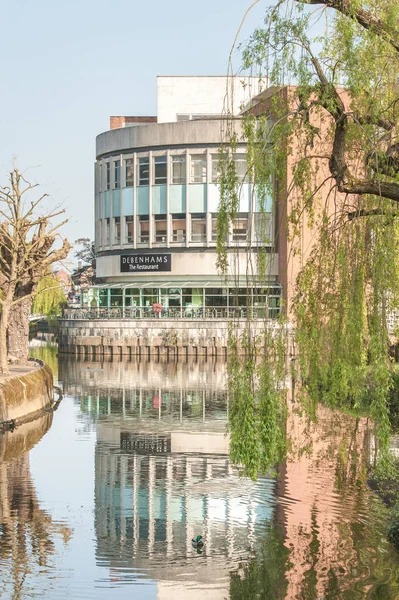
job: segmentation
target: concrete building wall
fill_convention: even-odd
[[[147,282],[155,282],[171,281],[175,278],[182,282],[191,280],[195,272],[195,281],[205,283],[210,279],[220,284],[222,283],[216,269],[217,256],[216,249],[203,251],[195,249],[188,251],[171,252],[171,271],[162,273],[121,273],[120,254],[116,254],[108,256],[99,256],[96,263],[97,277],[102,278],[107,276],[109,282],[123,281],[127,283],[131,282],[133,286]],[[244,253],[246,252],[236,253],[234,251],[229,254],[229,276],[234,277],[241,277],[244,282],[247,273],[257,274],[257,257],[256,252]],[[270,255],[270,263],[269,272],[270,276],[278,276],[278,258],[274,255]]]
[[[257,77],[246,77],[206,76],[202,77],[194,76],[157,76],[158,123],[173,122],[178,120],[177,115],[183,115],[188,118],[204,115],[203,116],[229,114],[237,115],[253,96],[257,94],[266,87],[264,80]]]
[[[155,148],[162,149],[172,147],[186,147],[200,144],[205,146],[215,144],[218,148],[223,139],[223,132],[226,126],[222,118],[212,120],[186,121],[175,123],[151,123],[138,126],[113,129],[99,134],[96,139],[96,153],[97,159],[105,155],[142,149],[146,150]],[[232,125],[240,139],[242,135],[242,129],[240,120],[236,120]]]
[[[60,319],[59,324],[59,352],[64,353],[70,353],[79,354],[87,357],[94,356],[109,356],[116,357],[124,355],[133,356],[148,356],[152,354],[158,356],[167,356],[171,358],[184,358],[188,355],[227,358],[230,321],[215,318],[211,320],[201,319],[153,319],[87,319],[83,320],[73,319]],[[261,336],[262,332],[266,326],[277,326],[260,321],[252,323],[249,331],[247,320],[236,321],[238,336],[245,332],[253,336]]]

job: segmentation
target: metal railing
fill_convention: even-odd
[[[64,309],[62,318],[67,319],[89,320],[96,319],[190,319],[215,319],[228,320],[240,318],[261,319],[273,319],[279,316],[279,308],[258,307],[254,308],[238,307],[173,307],[169,308],[163,307],[161,312],[154,312],[152,306],[145,307],[115,307],[105,308],[101,307],[79,308],[68,308]]]

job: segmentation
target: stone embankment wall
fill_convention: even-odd
[[[18,420],[42,411],[46,407],[53,403],[54,396],[52,371],[42,361],[38,361],[38,365],[36,369],[31,370],[25,374],[19,375],[12,375],[0,383],[0,421]]]
[[[156,319],[144,320],[92,319],[94,320],[63,319],[59,321],[59,352],[80,355],[87,357],[106,356],[114,357],[123,356],[167,356],[171,358],[182,358],[189,355],[208,357],[226,358],[228,349],[228,341],[229,327],[233,322],[221,319],[207,320],[182,319],[178,320]],[[247,321],[243,320],[234,324],[239,335],[244,333],[246,329],[252,335],[260,335],[265,326],[265,321],[251,322],[250,330]]]

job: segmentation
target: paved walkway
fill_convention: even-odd
[[[38,368],[38,364],[34,363],[27,365],[9,365],[10,374],[8,376],[4,376],[0,374],[0,384],[10,379],[11,378],[25,375],[33,371]]]

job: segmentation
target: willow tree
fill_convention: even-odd
[[[256,194],[262,200],[270,191],[273,195],[277,227],[286,228],[290,242],[288,263],[296,265],[295,281],[287,281],[289,292],[285,313],[294,326],[302,378],[307,391],[307,406],[314,415],[318,401],[347,409],[367,411],[376,422],[382,446],[386,448],[389,437],[388,394],[392,379],[390,346],[394,340],[387,327],[399,306],[399,48],[399,0],[281,0],[267,11],[263,27],[254,32],[243,52],[243,67],[268,79],[269,87],[245,113],[243,119],[243,136],[248,144],[248,170],[254,181]],[[232,135],[221,176],[222,197],[219,220],[219,264],[225,264],[224,232],[238,212],[239,183],[234,172],[234,154],[238,137]],[[251,418],[244,414],[241,378],[230,377],[237,422],[255,420],[252,434],[263,423],[259,413],[259,398],[255,403],[251,392]],[[253,360],[248,372],[248,359],[232,369],[261,380],[273,354],[269,349],[260,368]],[[276,439],[271,428],[249,471],[253,472],[268,463],[268,448]],[[248,451],[239,439],[232,421],[234,459],[248,465]],[[275,381],[271,386],[273,413],[281,420],[284,399]],[[265,262],[261,255],[259,271],[261,277],[267,278]],[[273,346],[275,338],[267,333],[269,346]]]
[[[36,293],[33,298],[32,307],[33,314],[43,315],[50,318],[60,316],[62,312],[62,308],[67,305],[67,299],[62,285],[53,274],[49,272],[48,274],[44,275],[37,285]]]
[[[48,272],[50,265],[66,257],[70,248],[69,241],[60,237],[59,230],[65,221],[54,224],[53,220],[65,211],[48,209],[44,204],[46,193],[32,200],[32,193],[39,185],[29,183],[18,170],[14,169],[10,174],[9,186],[0,187],[0,358],[0,373],[9,374],[8,353],[12,352],[19,363],[23,363],[27,360],[28,346],[29,317],[33,298],[37,292],[37,287],[40,281]],[[57,248],[57,240],[61,241]]]

